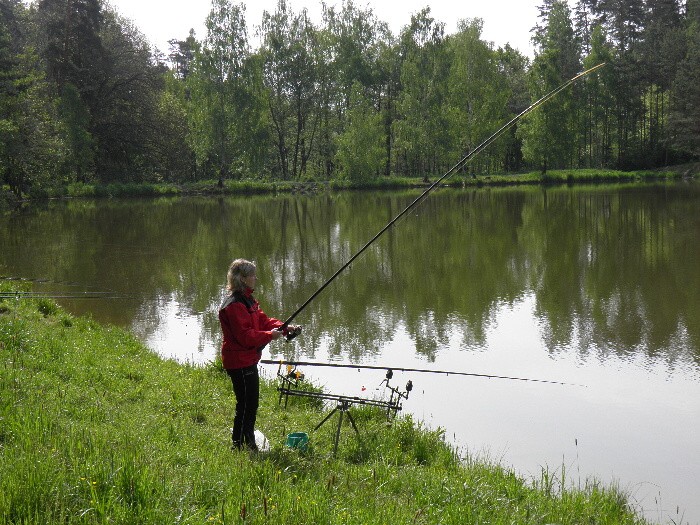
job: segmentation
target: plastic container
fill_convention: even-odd
[[[302,451],[306,451],[309,439],[307,434],[303,432],[296,432],[288,434],[286,441],[286,446],[293,449],[297,449]]]
[[[259,430],[255,429],[254,432],[256,444],[259,451],[264,452],[268,452],[270,449],[270,445],[269,441],[265,435]]]

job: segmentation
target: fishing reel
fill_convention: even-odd
[[[298,382],[304,380],[305,374],[299,370],[298,370],[296,366],[294,365],[287,364],[286,369],[286,378],[290,380],[294,380]],[[278,376],[282,375],[278,370]],[[281,363],[280,365],[280,371],[281,369]]]
[[[299,325],[295,325],[291,326],[282,326],[282,332],[287,341],[291,341],[296,337],[302,332],[302,327]]]
[[[286,407],[288,402],[288,398],[291,393],[303,390],[303,384],[305,380],[305,374],[297,369],[296,365],[287,364],[283,369],[283,362],[280,360],[277,373],[280,383],[278,390],[280,393],[278,403],[280,405],[284,396],[285,401],[284,406]]]

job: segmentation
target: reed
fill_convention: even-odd
[[[324,425],[311,436],[311,448],[303,453],[284,446],[286,433],[311,430],[324,415],[319,405],[297,402],[280,408],[274,383],[263,382],[259,425],[272,444],[271,451],[254,455],[229,449],[229,429],[235,404],[229,380],[216,363],[198,367],[159,358],[125,331],[73,316],[42,298],[0,298],[0,524],[195,523],[199,524],[266,523],[328,524],[421,523],[562,524],[643,524],[619,490],[588,481],[575,489],[562,472],[544,471],[538,479],[523,479],[508,469],[446,445],[441,429],[429,429],[405,416],[388,426],[382,412],[366,407],[351,410],[362,433],[361,443],[350,428],[343,428],[337,458],[331,454],[335,424]],[[0,292],[12,292],[25,285],[0,281]]]

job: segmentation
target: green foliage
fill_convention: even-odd
[[[55,179],[56,166],[61,166],[64,152],[55,105],[49,94],[50,88],[42,71],[38,69],[38,58],[31,45],[26,42],[22,23],[24,7],[20,4],[2,4],[0,11],[0,181],[6,184],[16,196],[21,197],[40,186],[49,187]]]
[[[41,42],[40,53],[46,62],[47,77],[56,84],[60,92],[65,84],[73,84],[91,111],[95,110],[99,101],[100,84],[105,78],[105,49],[100,33],[104,20],[100,2],[96,0],[40,0],[37,4],[37,15],[41,30],[46,36]]]
[[[614,123],[612,122],[614,105],[612,68],[606,66],[598,74],[587,77],[585,82],[584,91],[586,100],[585,111],[581,112],[579,129],[583,130],[580,146],[583,167],[606,168],[614,165],[613,137],[611,133]],[[596,25],[592,31],[590,43],[590,52],[584,60],[584,68],[589,68],[602,63],[611,64],[613,56],[610,46],[606,41],[602,25]]]
[[[669,124],[672,142],[683,152],[694,158],[700,158],[700,96],[700,7],[690,5],[689,9],[694,18],[690,18],[686,31],[687,39],[687,50],[674,79],[674,89],[672,93],[672,107]]]
[[[247,78],[248,46],[243,4],[233,5],[227,0],[215,0],[206,21],[207,35],[202,46],[196,50],[191,72],[187,80],[190,96],[190,120],[191,128],[190,139],[199,166],[211,164],[221,183],[233,174],[240,177],[245,168],[241,161],[250,143],[250,121],[246,116],[258,109],[247,107],[251,100],[247,93],[250,87]]]
[[[397,99],[398,117],[393,126],[398,159],[402,159],[399,169],[410,175],[426,176],[442,170],[445,154],[450,148],[449,126],[442,108],[445,102],[447,91],[446,85],[448,66],[444,43],[444,24],[436,21],[431,17],[429,7],[412,16],[410,24],[402,31],[400,47],[401,65],[400,74],[402,89]],[[438,164],[437,159],[443,160]]]
[[[55,302],[49,299],[37,299],[37,307],[38,311],[42,313],[46,317],[52,315],[56,315],[59,311],[59,309]]]
[[[548,103],[529,115],[521,125],[518,131],[523,141],[523,155],[526,160],[538,167],[545,173],[548,169],[574,166],[576,126],[576,98],[572,90],[578,86],[573,86],[558,95],[555,103]],[[569,10],[565,2],[553,1],[549,7],[546,29],[539,36],[540,48],[534,60],[530,73],[530,91],[534,102],[560,85],[575,74],[579,68],[578,58],[579,54],[576,44]]]
[[[266,94],[272,128],[270,135],[276,156],[276,169],[283,180],[296,180],[307,171],[307,165],[313,149],[319,114],[316,109],[320,74],[319,65],[320,58],[317,54],[319,35],[305,10],[296,14],[284,0],[279,0],[276,11],[272,14],[264,12],[262,26],[264,38],[260,52],[262,60],[262,79]]]
[[[537,54],[533,62],[511,47],[497,49],[482,38],[482,20],[462,20],[455,34],[444,34],[444,23],[431,17],[429,8],[415,14],[397,37],[368,8],[360,9],[352,2],[324,8],[322,24],[312,24],[306,11],[295,12],[287,1],[280,0],[272,13],[265,12],[260,24],[259,49],[249,48],[244,3],[215,0],[206,21],[207,33],[200,41],[193,34],[171,41],[171,71],[138,30],[106,3],[95,0],[40,0],[31,6],[14,0],[0,4],[0,179],[17,197],[54,195],[70,183],[192,182],[216,179],[221,188],[228,179],[334,180],[354,178],[361,173],[430,178],[439,175],[540,95],[576,74],[582,62],[588,67],[604,61],[610,65],[559,95],[477,156],[469,167],[473,174],[567,167],[630,169],[652,168],[698,159],[697,76],[697,6],[690,1],[684,13],[676,0],[577,2],[574,26],[566,1],[544,0],[533,36]],[[352,103],[354,83],[360,84],[371,122],[367,141],[373,145],[381,127],[382,160],[360,137]]]
[[[75,179],[82,182],[94,171],[94,141],[89,130],[90,120],[89,112],[84,104],[76,87],[72,84],[66,83],[63,88],[63,92],[59,107],[59,111],[65,125],[67,144],[70,153],[68,157],[69,169],[75,173]]]
[[[242,195],[283,193],[316,193],[327,190],[362,189],[384,190],[402,188],[425,188],[427,183],[421,178],[413,177],[377,177],[357,179],[336,179],[327,184],[255,180],[256,179],[227,180],[221,188],[216,180],[205,180],[189,183],[114,183],[110,184],[80,183],[71,183],[63,190],[47,191],[45,197],[149,197],[173,195],[200,195],[205,194]],[[477,177],[455,175],[447,184],[469,186],[492,186],[548,183],[642,181],[677,178],[681,176],[688,176],[688,170],[672,171],[630,171],[581,169],[579,170],[550,170],[545,174],[534,172],[519,174],[502,174],[484,175]]]
[[[376,112],[364,95],[360,84],[355,82],[350,100],[350,108],[347,115],[347,125],[344,132],[338,139],[338,146],[337,161],[339,178],[354,181],[364,181],[375,178],[381,169],[384,161],[384,154],[383,145],[384,139],[381,115]]]
[[[49,87],[40,74],[35,74],[28,69],[36,56],[21,56],[20,68],[28,73],[21,81],[26,82],[25,87],[12,98],[7,106],[8,116],[0,126],[4,146],[0,146],[0,154],[4,157],[0,171],[4,171],[4,178],[14,193],[19,196],[41,187],[46,191],[56,182],[61,182],[60,173],[56,174],[56,167],[62,165],[66,153],[59,120],[54,102],[48,95]]]
[[[508,85],[510,79],[499,70],[502,63],[488,44],[481,39],[482,23],[480,19],[462,22],[456,34],[449,37],[447,45],[450,56],[450,70],[448,78],[449,102],[445,110],[448,114],[447,123],[450,127],[451,142],[459,146],[457,151],[468,152],[474,149],[487,137],[510,118],[507,101],[513,96],[512,86]],[[508,143],[503,140],[472,161],[468,167],[474,173],[482,173],[490,171],[490,167],[495,165],[500,169],[500,162],[504,157]],[[458,161],[459,157],[455,155],[451,160],[452,165]],[[508,57],[509,60],[517,60],[517,57]]]
[[[157,181],[162,175],[152,157],[163,138],[162,134],[167,128],[160,129],[158,118],[158,103],[163,86],[163,69],[151,56],[147,41],[128,21],[111,11],[105,10],[100,36],[106,50],[103,65],[110,70],[94,108],[88,101],[91,117],[91,131],[98,145],[96,160],[96,178],[102,182]]]
[[[187,104],[182,87],[168,74],[166,80],[166,90],[161,93],[156,110],[156,119],[160,134],[155,138],[153,156],[155,170],[162,180],[170,182],[181,182],[193,179],[194,167],[194,160],[187,141],[187,111]]]

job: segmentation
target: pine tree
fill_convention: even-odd
[[[672,144],[681,151],[683,155],[696,160],[700,159],[700,0],[688,0],[687,6],[686,25],[687,47],[686,55],[680,64],[674,81],[671,102],[672,107],[669,125],[670,130],[669,137]]]
[[[22,22],[25,14],[22,2],[6,1],[0,2],[0,182],[7,184],[11,191],[19,196],[29,192],[34,192],[50,183],[60,172],[64,150],[60,135],[59,120],[55,112],[55,107],[42,71],[37,70],[38,59],[27,42],[27,29]]]
[[[48,78],[58,86],[59,93],[65,84],[69,83],[76,87],[81,97],[91,110],[95,108],[98,102],[98,91],[105,78],[105,52],[100,34],[103,17],[99,0],[39,0],[38,13],[45,38],[42,49],[42,54],[46,62]]]
[[[616,120],[615,129],[616,134],[615,138],[617,155],[616,163],[618,168],[627,169],[642,166],[645,153],[639,126],[645,112],[642,102],[642,97],[644,90],[641,62],[641,35],[645,19],[644,3],[639,0],[599,0],[591,3],[592,11],[597,18],[597,22],[601,24],[615,51],[611,66],[615,77],[613,90],[616,96],[615,115]]]
[[[181,80],[186,80],[190,73],[198,46],[195,36],[194,30],[191,29],[187,38],[183,40],[172,39],[168,41],[170,48],[169,59],[174,69],[175,77]]]
[[[584,56],[589,54],[591,49],[591,41],[593,29],[595,25],[595,22],[590,4],[590,0],[578,0],[574,12],[574,22],[575,34]]]
[[[541,169],[543,173],[552,168],[570,167],[576,163],[576,115],[577,109],[576,98],[571,89],[560,92],[557,98],[531,114],[521,125],[519,133],[523,141],[523,154],[526,160]],[[574,35],[569,8],[563,0],[553,0],[550,5],[543,33],[538,38],[539,46],[529,76],[530,91],[533,100],[538,99],[576,74],[580,69],[578,48]]]
[[[583,167],[602,168],[614,167],[616,158],[613,154],[614,117],[615,99],[612,91],[614,84],[614,72],[611,64],[613,60],[613,51],[606,39],[602,26],[598,24],[593,29],[591,35],[591,46],[589,54],[584,58],[584,70],[604,63],[608,64],[596,73],[587,77],[584,84],[585,104],[584,109],[581,113],[579,132],[581,144],[581,163]]]
[[[644,75],[643,81],[646,87],[645,98],[645,107],[647,114],[645,121],[646,134],[643,138],[649,159],[654,165],[665,164],[668,160],[668,151],[664,139],[666,131],[669,92],[678,67],[684,57],[686,44],[682,26],[682,18],[678,0],[647,0],[647,12],[643,34],[642,55],[643,59]]]

